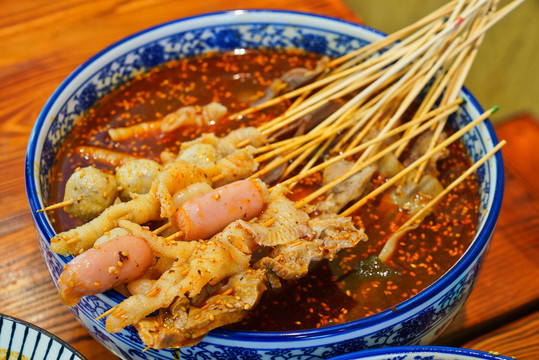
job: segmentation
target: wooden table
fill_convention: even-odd
[[[64,0],[51,2],[42,0],[3,0],[0,15],[0,270],[0,312],[27,320],[65,339],[89,359],[111,359],[115,358],[88,334],[60,301],[39,252],[24,186],[24,157],[28,138],[35,119],[46,100],[68,74],[97,51],[132,33],[162,22],[203,12],[239,8],[275,8],[308,11],[355,21],[360,20],[339,0],[231,0],[224,2],[220,0],[193,1],[145,0],[124,1],[120,0]],[[539,126],[525,115],[498,127],[498,135],[509,142],[504,151],[507,173],[504,203],[489,255],[473,292],[465,307],[436,344],[468,347],[485,351],[493,350],[522,359],[537,359],[539,352],[539,240],[539,164],[536,147],[539,140]]]

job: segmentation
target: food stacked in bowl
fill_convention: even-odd
[[[459,8],[446,6],[411,27],[389,37],[362,26],[316,15],[277,11],[239,11],[209,14],[164,24],[125,39],[95,56],[71,74],[47,102],[31,134],[27,157],[27,190],[43,255],[61,297],[89,332],[116,355],[128,359],[221,358],[243,356],[254,358],[330,357],[366,348],[431,342],[459,311],[470,292],[487,249],[499,211],[503,188],[503,173],[498,141],[487,118],[495,109],[484,112],[462,83],[484,29],[504,13],[472,4]]]

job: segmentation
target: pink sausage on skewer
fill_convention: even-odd
[[[236,220],[242,219],[247,221],[259,215],[263,209],[265,204],[263,194],[259,184],[253,181],[245,180],[241,180],[223,186],[191,199],[180,206],[173,216],[172,221],[176,228],[182,230],[185,234],[184,240],[190,240],[207,239],[224,229],[227,225]]]
[[[154,256],[146,241],[131,235],[126,235],[115,238],[87,251],[76,257],[67,264],[58,281],[62,301],[69,306],[75,305],[83,296],[101,293],[119,284],[129,282],[142,276],[153,262]]]

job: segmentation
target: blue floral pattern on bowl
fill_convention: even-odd
[[[384,35],[371,29],[334,19],[313,15],[280,11],[239,11],[204,15],[168,23],[132,36],[99,53],[67,78],[47,102],[36,123],[29,142],[26,164],[27,191],[43,256],[55,285],[64,264],[69,260],[49,251],[49,239],[55,234],[46,215],[34,212],[43,206],[43,199],[47,199],[50,173],[55,156],[78,117],[97,100],[137,74],[169,60],[202,54],[209,51],[251,48],[297,48],[336,57],[378,39]],[[195,346],[178,350],[146,350],[132,326],[117,334],[106,333],[104,319],[94,321],[96,317],[123,299],[115,292],[86,297],[71,310],[93,337],[122,359],[286,359],[309,360],[322,359],[369,348],[429,343],[442,331],[463,305],[471,291],[487,249],[500,206],[503,187],[503,171],[499,154],[479,169],[478,174],[481,189],[479,229],[473,244],[461,260],[441,279],[420,294],[396,307],[396,311],[389,310],[351,323],[295,333],[275,333],[214,330],[201,342]],[[473,160],[477,160],[498,141],[489,122],[478,126],[462,139]],[[459,115],[451,119],[451,124],[457,128],[469,122],[483,111],[470,93],[464,90],[465,103]]]
[[[510,358],[485,352],[467,349],[438,346],[403,346],[401,347],[392,347],[388,348],[356,352],[331,358],[331,360],[509,360]]]

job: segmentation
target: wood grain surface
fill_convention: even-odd
[[[79,65],[100,50],[125,36],[163,22],[204,12],[243,8],[277,8],[312,12],[356,21],[360,19],[339,0],[245,0],[173,1],[162,0],[106,1],[61,0],[52,2],[43,0],[3,0],[0,15],[0,292],[0,312],[23,319],[42,327],[65,340],[90,359],[115,359],[113,355],[106,350],[81,327],[67,307],[61,303],[40,255],[24,187],[24,158],[28,139],[35,119],[48,98],[65,77]],[[538,188],[539,164],[535,147],[539,139],[537,123],[525,116],[497,128],[499,136],[509,141],[503,153],[507,170],[504,203],[489,255],[472,295],[461,313],[437,343],[472,347],[482,350],[498,349],[506,354],[519,354],[519,359],[537,359],[537,342],[532,342],[526,336],[537,334],[538,324],[536,312],[539,293],[537,282],[539,275],[539,192]],[[498,339],[503,342],[503,347],[493,346]],[[532,345],[532,351],[519,351]]]
[[[535,192],[539,173],[539,152],[532,150],[539,140],[539,126],[537,120],[528,115],[522,115],[510,120],[495,128],[499,139],[506,139],[508,143],[502,150],[505,170],[505,191],[500,216],[494,234],[490,250],[473,291],[464,308],[457,316],[451,325],[437,341],[438,344],[460,346],[471,338],[480,336],[539,309],[539,195]],[[528,359],[539,359],[538,352],[536,356]],[[517,340],[525,342],[526,338]]]
[[[466,348],[484,351],[490,351],[494,353],[509,357],[513,357],[516,359],[537,359],[539,352],[539,312],[535,312],[518,320],[510,323],[502,327],[464,344],[463,347]]]

